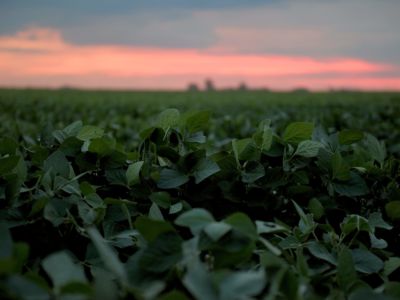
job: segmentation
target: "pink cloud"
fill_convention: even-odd
[[[221,86],[233,86],[244,79],[251,86],[267,86],[271,88],[290,88],[302,86],[314,89],[333,87],[346,87],[368,89],[400,89],[400,78],[379,78],[380,72],[389,71],[395,68],[389,65],[352,58],[335,58],[322,60],[304,56],[298,57],[279,55],[256,55],[234,54],[221,51],[189,49],[170,49],[122,46],[118,45],[76,45],[66,42],[59,31],[49,28],[31,28],[11,36],[0,36],[0,86],[53,86],[74,85],[82,87],[122,88],[184,88],[189,81],[200,81],[211,76]],[[330,74],[328,78],[318,79],[318,75]]]

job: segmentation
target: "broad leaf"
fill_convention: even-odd
[[[386,157],[386,148],[383,142],[379,142],[376,137],[373,136],[369,134],[366,137],[366,141],[367,149],[371,157],[376,161],[382,166],[384,161]]]
[[[176,188],[186,183],[189,179],[189,177],[181,172],[177,170],[169,169],[165,169],[161,170],[159,179],[157,183],[157,186],[162,189],[171,189]]]
[[[12,171],[17,165],[21,157],[14,155],[12,156],[5,157],[0,159],[0,176],[4,175]]]
[[[230,274],[223,279],[220,284],[220,300],[243,299],[250,299],[250,297],[257,296],[264,288],[267,282],[265,273],[262,269],[257,271],[242,271],[234,272]]]
[[[333,265],[337,265],[337,261],[335,257],[330,253],[324,245],[318,242],[314,242],[314,241],[307,244],[306,247],[314,257],[315,257],[328,262]]]
[[[365,249],[356,249],[352,250],[352,255],[355,267],[356,270],[363,273],[369,274],[376,273],[383,269],[384,265],[383,261],[378,257],[369,251]]]
[[[340,226],[341,226],[342,232],[346,235],[354,231],[361,231],[372,232],[373,231],[369,224],[368,220],[365,218],[361,216],[355,215],[348,215],[343,221]]]
[[[56,289],[59,289],[69,283],[77,282],[81,282],[86,283],[87,281],[83,269],[81,265],[75,263],[72,259],[65,251],[54,253],[48,256],[42,261],[42,265],[44,269],[48,275],[51,279],[53,284]]]
[[[400,220],[400,201],[390,201],[392,202],[388,202],[385,206],[385,210],[387,215],[391,220],[395,221]]]
[[[339,285],[340,288],[346,291],[348,291],[355,282],[357,280],[357,276],[354,264],[352,253],[347,247],[343,248],[339,254],[338,260],[337,275],[337,281]]]
[[[194,171],[193,176],[194,174],[196,184],[200,183],[201,182],[212,175],[220,171],[220,169],[217,163],[208,158],[203,158],[205,159],[200,160],[196,166],[194,167]]]
[[[253,139],[247,138],[246,139],[234,140],[232,142],[232,147],[235,158],[239,166],[239,161],[244,160],[242,161],[248,160],[246,161],[256,160],[258,159],[260,154],[255,143]]]
[[[217,241],[223,236],[230,231],[232,227],[229,225],[225,223],[221,222],[212,222],[214,223],[210,223],[203,228],[204,232],[214,241]]]
[[[143,165],[144,161],[139,161],[129,165],[129,166],[126,172],[126,174],[127,182],[129,186],[140,183],[140,179],[139,175]]]
[[[236,230],[242,233],[255,240],[258,238],[257,230],[256,227],[249,217],[243,213],[239,212],[238,212],[229,216],[222,221],[230,225]]]
[[[164,221],[151,219],[146,217],[141,216],[137,218],[135,222],[135,226],[137,229],[146,240],[150,242],[156,239],[158,235],[159,235],[166,232],[174,232],[175,230],[171,224]]]
[[[265,170],[262,164],[258,162],[252,161],[247,163],[245,167],[241,174],[242,174],[242,182],[247,183],[252,183],[263,177],[265,174]]]
[[[181,249],[182,240],[176,233],[172,232],[167,232],[159,235],[151,242],[147,246],[144,250],[140,258],[139,263],[142,268],[148,271],[156,273],[160,273],[164,272],[168,270],[180,261],[182,256],[182,247]]]
[[[212,281],[211,277],[207,271],[205,266],[199,261],[195,260],[189,265],[186,273],[182,280],[183,284],[186,288],[192,295],[195,299],[202,300],[218,300],[217,291]]]
[[[311,158],[312,157],[316,157],[318,154],[319,150],[322,146],[322,144],[318,142],[309,140],[304,140],[306,141],[301,141],[298,145],[296,150],[294,154],[295,155]]]
[[[7,227],[4,223],[0,223],[0,259],[7,258],[11,257],[13,249],[13,242],[9,231]]]
[[[208,111],[199,111],[197,112],[193,112],[186,114],[185,119],[185,126],[190,133],[201,131],[207,128],[208,123],[210,118],[210,112]]]
[[[173,108],[165,110],[159,115],[158,125],[166,131],[167,130],[170,128],[172,128],[179,124],[180,118],[180,114],[178,110]]]
[[[101,138],[103,136],[104,132],[105,131],[101,128],[95,126],[87,125],[88,126],[83,126],[80,130],[77,135],[77,138],[83,141],[86,141],[97,138]]]
[[[351,179],[350,168],[339,152],[337,152],[332,156],[331,161],[332,175],[333,179],[338,179],[342,181],[348,180]]]
[[[186,227],[190,228],[193,234],[197,234],[207,225],[214,222],[215,221],[213,217],[209,212],[204,209],[200,208],[195,208],[182,214],[175,220],[175,224]]]
[[[398,269],[400,268],[400,257],[390,257],[386,262],[385,260],[384,267],[384,272],[383,272],[385,276],[388,276]]]
[[[126,271],[123,264],[119,260],[118,256],[114,250],[104,239],[97,230],[96,228],[92,227],[87,229],[87,233],[95,246],[103,262],[108,269],[110,271],[119,279],[122,284],[125,284],[127,280],[127,276]]]
[[[340,194],[345,196],[352,197],[361,196],[367,194],[369,191],[369,189],[365,182],[363,178],[358,175],[358,174],[351,172],[350,176],[350,180],[343,182],[337,182],[333,183],[333,186],[336,192]]]
[[[313,131],[314,127],[313,123],[307,122],[293,122],[288,125],[285,130],[283,134],[283,140],[288,143],[298,144],[302,141],[310,139]]]
[[[363,139],[364,135],[362,131],[356,130],[350,130],[346,129],[339,132],[338,139],[339,139],[339,143],[343,145],[349,145],[353,143],[357,142]]]

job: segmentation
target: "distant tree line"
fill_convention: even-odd
[[[187,90],[192,92],[203,91],[214,91],[217,89],[212,79],[206,79],[204,82],[204,88],[202,89],[197,83],[193,83],[193,82],[188,84]],[[245,91],[248,90],[247,84],[244,82],[240,82],[237,88],[232,88],[235,90]]]

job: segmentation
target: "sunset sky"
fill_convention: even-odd
[[[0,0],[0,87],[62,87],[144,89],[183,89],[192,82],[202,86],[206,78],[212,79],[218,88],[235,87],[242,82],[253,88],[290,89],[302,87],[316,90],[336,88],[375,90],[400,90],[400,0],[394,0],[251,0],[201,0],[197,1],[183,0],[78,0],[60,1],[48,0],[22,1]]]

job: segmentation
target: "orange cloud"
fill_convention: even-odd
[[[341,87],[385,89],[400,89],[400,78],[379,78],[379,72],[390,71],[393,67],[383,64],[352,58],[340,58],[319,60],[308,57],[297,57],[273,55],[250,55],[216,52],[212,50],[182,49],[169,49],[107,45],[75,45],[66,42],[58,30],[47,28],[31,28],[11,36],[0,36],[0,85],[23,86],[50,86],[77,85],[81,87],[126,88],[184,88],[189,81],[199,81],[209,76],[222,86],[236,85],[238,81],[245,80],[252,86],[267,86],[273,88],[292,88],[298,86],[313,88]],[[318,75],[329,74],[329,79],[318,79]],[[306,78],[312,74],[314,78]],[[349,80],[350,75],[354,80]]]

